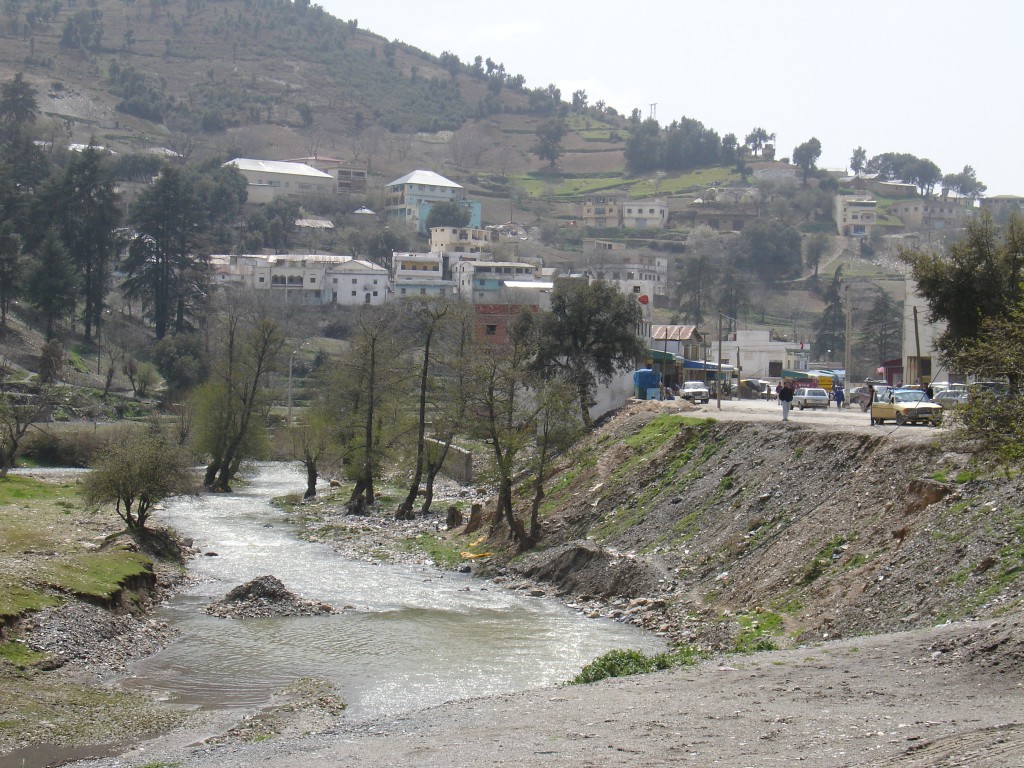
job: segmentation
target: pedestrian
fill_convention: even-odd
[[[794,393],[791,383],[787,380],[781,384],[778,391],[778,395],[782,408],[782,421],[788,422],[788,418]]]
[[[872,409],[872,405],[874,401],[875,395],[875,389],[873,385],[869,384],[868,386],[867,409],[870,415],[870,426],[875,426],[875,422],[873,416]]]
[[[843,404],[845,399],[845,395],[844,390],[842,386],[837,386],[834,391],[834,399],[839,410],[843,409]]]
[[[931,400],[934,398],[934,390],[930,382],[926,387],[925,391],[928,399]]]

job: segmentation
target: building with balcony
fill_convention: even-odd
[[[241,286],[256,290],[270,290],[290,304],[319,306],[329,304],[354,305],[379,305],[387,300],[390,282],[387,270],[371,262],[342,255],[298,255],[294,254],[278,255],[251,254],[247,255],[217,255],[210,257],[216,284]]]
[[[466,209],[469,213],[469,227],[479,229],[481,225],[481,205],[477,202],[468,200],[462,186],[432,171],[416,170],[386,185],[385,190],[385,212],[389,219],[402,222],[411,229],[421,233],[426,233],[426,226],[431,208],[439,203],[454,203]]]

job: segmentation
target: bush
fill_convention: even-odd
[[[613,650],[603,655],[584,667],[578,675],[568,682],[572,685],[590,683],[612,677],[620,677],[657,671],[674,667],[694,664],[702,656],[694,648],[684,647],[670,653],[661,653],[650,656],[636,650]]]
[[[69,425],[54,431],[32,431],[27,434],[22,444],[21,455],[45,466],[88,467],[106,444],[109,437],[109,429],[98,429],[94,424]]]

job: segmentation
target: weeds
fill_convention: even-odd
[[[676,667],[693,665],[705,656],[692,646],[684,646],[672,652],[650,655],[634,650],[613,650],[599,657],[582,668],[580,673],[567,683],[573,685],[586,684],[613,677],[621,677],[652,672]]]

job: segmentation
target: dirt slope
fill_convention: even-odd
[[[791,645],[801,642],[931,626],[950,620],[995,617],[1020,610],[1024,522],[1023,481],[980,472],[943,429],[867,434],[775,423],[698,421],[640,403],[625,409],[580,447],[551,482],[544,548],[506,561],[508,572],[550,583],[557,591],[583,601],[593,596],[621,601],[644,599],[664,610],[646,620],[674,639],[721,649]]]

